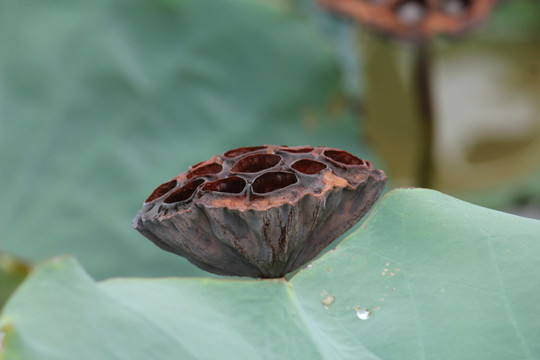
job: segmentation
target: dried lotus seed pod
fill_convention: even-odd
[[[265,145],[235,149],[193,166],[186,172],[161,185],[152,192],[134,219],[134,227],[161,248],[184,257],[204,270],[218,274],[270,278],[281,277],[312,259],[334,240],[358,221],[372,206],[382,191],[386,178],[383,172],[374,168],[371,162],[360,159],[342,150],[323,147],[294,147]]]
[[[328,9],[349,17],[366,26],[400,38],[426,38],[438,34],[457,35],[477,25],[489,16],[498,0],[320,0],[321,5]]]

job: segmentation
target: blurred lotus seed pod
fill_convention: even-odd
[[[479,24],[489,16],[497,0],[320,0],[321,5],[328,9],[353,19],[357,22],[368,27],[399,38],[416,39],[428,38],[438,34],[457,35]]]

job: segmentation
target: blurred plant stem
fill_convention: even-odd
[[[0,251],[0,310],[11,294],[26,277],[31,272],[31,266],[20,260],[6,254]]]
[[[431,84],[431,43],[399,43],[364,33],[360,38],[360,48],[365,59],[366,95],[367,135],[382,156],[397,186],[409,186],[432,187],[434,170],[434,114]]]
[[[412,90],[417,92],[420,112],[420,118],[422,122],[423,128],[421,155],[417,180],[418,186],[425,188],[429,188],[433,186],[432,176],[435,164],[434,159],[435,115],[433,107],[433,93],[431,85],[431,45],[430,41],[425,41],[414,45],[413,51],[415,52],[414,63],[415,69],[414,73],[415,79],[414,86],[417,88]]]

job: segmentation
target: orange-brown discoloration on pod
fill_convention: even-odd
[[[293,147],[265,145],[235,149],[193,166],[189,170],[157,188],[147,200],[133,221],[135,228],[161,248],[185,257],[190,261],[205,270],[219,274],[258,277],[280,277],[309,261],[325,247],[360,219],[376,201],[384,185],[386,178],[383,172],[374,168],[371,162],[362,160],[342,150],[323,147]]]

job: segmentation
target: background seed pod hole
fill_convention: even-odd
[[[212,163],[194,169],[187,174],[187,178],[190,179],[194,177],[200,176],[204,176],[212,174],[218,174],[222,169],[222,165],[216,163]]]
[[[354,165],[358,166],[360,165],[364,165],[364,162],[360,159],[349,153],[344,151],[328,150],[324,152],[324,155],[334,161],[342,165]]]
[[[292,168],[302,173],[310,175],[318,173],[324,169],[327,168],[327,165],[318,161],[306,159],[302,159],[295,162],[291,165]]]
[[[177,181],[173,179],[173,180],[167,182],[161,185],[153,191],[151,195],[147,198],[145,202],[150,202],[164,195],[177,186]]]
[[[228,193],[233,194],[237,194],[242,193],[246,186],[246,180],[236,176],[232,176],[234,177],[230,177],[223,179],[221,179],[205,184],[202,188],[203,191],[210,191]]]
[[[253,183],[252,188],[255,193],[262,194],[268,193],[280,189],[282,189],[298,182],[298,179],[295,174],[284,172],[268,172],[270,173],[265,173],[256,178]]]
[[[246,173],[255,173],[259,172],[263,170],[269,169],[275,166],[280,162],[281,158],[280,156],[272,154],[257,154],[255,155],[250,155],[241,159],[232,167],[231,172]]]
[[[253,147],[243,147],[228,151],[224,154],[224,157],[231,158],[248,153],[267,148],[264,146],[255,146]]]

